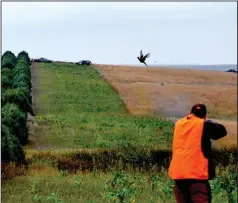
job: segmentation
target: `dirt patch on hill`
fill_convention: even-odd
[[[29,144],[24,148],[33,148],[39,150],[51,149],[53,146],[43,143],[38,142],[38,137],[40,136],[44,136],[48,133],[44,133],[47,131],[47,127],[38,123],[35,117],[29,114],[28,115],[28,122],[27,122],[29,134]],[[37,98],[39,98],[40,95],[42,90],[40,80],[40,63],[35,63],[34,61],[31,66],[31,74],[32,90],[31,95],[32,93],[32,103],[34,114],[37,116],[40,110],[40,104]]]

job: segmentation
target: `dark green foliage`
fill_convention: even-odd
[[[12,71],[13,76],[16,76],[20,74],[24,74],[28,76],[29,78],[31,77],[31,73],[29,67],[25,66],[25,64],[23,63],[17,63],[13,70]]]
[[[3,60],[1,62],[1,68],[7,68],[12,69],[15,65],[15,61],[12,59],[8,57],[7,57],[3,58]]]
[[[106,193],[106,197],[109,201],[110,202],[116,202],[120,203],[129,202],[134,202],[137,190],[134,180],[130,180],[129,176],[122,172],[115,172],[113,179],[107,181],[104,188]]]
[[[1,162],[16,162],[20,163],[25,160],[25,155],[22,147],[19,141],[11,132],[10,128],[7,126],[3,124],[1,126]]]
[[[235,155],[235,157],[230,154],[229,163],[231,163],[227,166],[222,166],[221,164],[217,165],[219,166],[219,171],[218,171],[216,179],[214,179],[213,186],[214,184],[214,189],[217,193],[221,190],[223,190],[227,196],[228,200],[228,203],[234,203],[238,201],[234,199],[237,193],[236,191],[237,189],[237,182],[238,178],[237,171],[237,164],[236,166],[237,160]]]
[[[31,63],[30,57],[29,59],[29,54],[25,51],[24,50],[22,51],[18,54],[17,59],[18,61],[23,58],[25,59],[29,67]]]
[[[20,109],[21,111],[26,112],[32,112],[32,108],[30,104],[28,91],[27,90],[26,88],[15,88],[13,89],[7,89],[2,97],[2,105],[5,105],[7,103],[13,103],[17,105]]]
[[[15,66],[16,62],[16,58],[14,54],[12,52],[8,51],[4,53],[2,57],[1,66],[1,68],[7,68],[11,69]]]
[[[11,161],[16,162],[23,161],[25,157],[23,149],[21,145],[25,145],[28,140],[27,115],[27,111],[32,113],[31,100],[31,77],[30,66],[31,62],[28,53],[25,51],[20,52],[17,57],[10,51],[6,51],[2,56],[2,61],[1,72],[2,76],[1,81],[1,85],[2,95],[1,93],[2,109],[1,111],[2,115],[2,161],[7,162]]]
[[[6,75],[10,77],[12,77],[12,70],[8,68],[3,68],[2,70],[1,68],[1,73],[2,75]]]
[[[10,69],[8,68],[5,68],[1,69],[1,87],[5,89],[10,88],[11,88],[12,82],[12,73]]]
[[[31,81],[29,77],[30,76],[25,75],[27,74],[20,73],[22,74],[14,75],[13,78],[13,84],[17,85],[16,84],[18,83],[23,82],[27,85],[24,87],[28,87],[31,88]]]
[[[18,74],[16,76],[16,73],[13,77],[14,80],[17,81],[24,81],[30,84],[31,82],[31,81],[28,75],[24,74],[25,73],[22,73]]]
[[[26,68],[30,70],[30,65],[28,63],[27,59],[22,56],[22,57],[17,60],[17,62],[16,67],[18,64],[18,66]]]
[[[5,89],[11,88],[12,83],[12,79],[8,76],[6,75],[2,75],[1,80],[1,87]]]
[[[11,133],[16,136],[19,140],[22,145],[26,144],[28,140],[27,118],[27,113],[20,110],[18,106],[14,104],[8,103],[3,106],[1,111],[2,115],[2,124],[5,125],[11,129]]]
[[[27,60],[28,55],[24,52],[22,52],[18,57],[17,63],[13,70],[12,69],[13,77],[12,88],[19,88],[24,89],[25,94],[28,96],[29,104],[32,104],[31,91],[31,75],[30,68],[28,62],[28,58]],[[31,112],[32,110],[31,106],[29,111]]]
[[[23,88],[27,90],[27,93],[30,97],[30,90],[31,88],[28,82],[22,81],[15,81],[13,80],[12,84],[12,88]]]
[[[13,52],[9,51],[7,51],[2,55],[1,59],[5,58],[6,57],[11,57],[15,59],[16,61],[16,57]]]
[[[4,95],[4,94],[6,90],[5,88],[1,87],[1,95]],[[2,96],[1,97],[2,100]]]

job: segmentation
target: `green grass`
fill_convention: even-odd
[[[62,203],[66,203],[85,202],[89,203],[104,202],[108,202],[109,198],[106,197],[107,194],[110,195],[110,187],[107,189],[105,188],[106,182],[112,180],[113,176],[111,173],[105,174],[100,174],[74,175],[67,176],[67,175],[63,173],[56,176],[28,176],[23,178],[21,177],[16,178],[13,180],[5,181],[3,184],[2,196],[2,200],[7,203],[18,202],[24,203],[43,202],[47,203],[55,201],[47,201],[47,199],[55,193],[55,200],[62,200]],[[135,202],[148,203],[152,197],[152,191],[150,183],[148,182],[149,176],[142,175],[133,173],[135,174],[127,174],[127,179],[134,182],[135,194]],[[168,202],[173,202],[173,196],[170,194],[165,194],[161,191],[163,198],[167,198]],[[158,190],[162,188],[164,183],[162,180],[167,178],[162,176],[158,186]],[[121,187],[115,192],[120,192],[119,190],[124,188],[128,190],[128,187]],[[160,199],[158,194],[157,196],[157,201]],[[37,201],[36,198],[41,199],[41,201]],[[129,202],[127,197],[125,202]],[[130,197],[130,194],[126,195]]]
[[[38,115],[46,114],[69,115],[85,112],[90,113],[88,112],[98,113],[102,112],[107,113],[126,113],[123,103],[118,94],[112,89],[110,85],[102,80],[97,70],[91,67],[78,66],[74,65],[66,65],[58,64],[52,63],[54,64],[40,64],[40,81],[41,85],[42,93],[38,99],[37,105],[38,111]]]
[[[52,202],[69,203],[81,202],[94,203],[108,202],[114,198],[116,202],[120,202],[118,198],[115,196],[119,194],[125,199],[121,202],[131,202],[148,203],[148,202],[171,203],[175,202],[173,190],[173,182],[168,177],[165,172],[158,174],[153,173],[147,174],[142,174],[134,172],[133,173],[129,172],[125,173],[121,172],[117,173],[116,172],[100,173],[92,173],[84,175],[80,174],[70,175],[63,171],[52,176],[45,176],[41,174],[30,175],[23,177],[18,177],[13,180],[4,181],[2,185],[2,201],[6,203],[15,203],[19,202],[24,203],[31,203],[40,202],[48,203]],[[213,203],[228,202],[226,192],[220,189],[216,189],[216,181],[210,181],[212,192]],[[114,188],[111,186],[114,180],[118,182]],[[233,197],[236,198],[236,192],[235,189],[232,193]],[[123,197],[123,191],[125,192]]]
[[[29,165],[27,170],[10,167],[6,169],[10,177],[23,172],[25,176],[20,176],[2,182],[2,201],[8,203],[31,203],[40,202],[48,203],[52,202],[63,203],[85,202],[89,203],[108,202],[113,199],[120,201],[116,196],[121,195],[121,202],[135,202],[146,203],[150,202],[169,203],[175,202],[173,191],[173,183],[168,177],[167,172],[164,168],[158,173],[158,167],[163,164],[171,149],[173,123],[162,119],[150,117],[128,115],[119,95],[101,78],[96,70],[92,68],[52,63],[54,64],[42,64],[39,71],[40,85],[40,95],[36,98],[37,120],[39,126],[34,137],[37,149],[30,145],[27,148],[26,152]],[[236,197],[237,188],[235,183],[234,168],[228,170],[220,168],[219,179],[211,180],[213,202],[228,202],[226,191],[231,191],[233,197]],[[70,172],[74,166],[78,167],[82,163],[91,165],[95,161],[95,167],[91,173],[82,175],[82,173],[70,174],[59,169],[66,168]],[[117,154],[123,152],[121,157],[128,163],[125,176],[120,176],[124,165],[117,160]],[[148,169],[133,166],[137,161],[141,163],[145,159],[155,165],[151,166],[146,163]],[[120,177],[116,180],[122,183],[113,188],[111,186],[115,177]],[[139,151],[143,149],[148,150],[149,154]],[[115,176],[116,170],[120,170],[119,176]],[[112,149],[116,150],[115,156],[111,153]],[[109,154],[104,153],[104,149],[108,150]],[[101,169],[105,169],[106,173],[102,173]],[[48,149],[44,151],[37,151],[40,149]]]
[[[82,67],[74,65],[62,65],[54,64],[41,64],[40,71],[40,79],[41,91],[37,103],[37,114],[36,118],[40,129],[38,129],[35,137],[35,141],[39,147],[43,149],[78,148],[92,148],[111,149],[120,148],[129,145],[135,147],[158,148],[171,147],[172,129],[172,122],[152,117],[132,116],[127,113],[125,107],[118,94],[113,90],[109,84],[102,79],[97,71],[91,67]]]
[[[168,121],[160,120],[154,118],[144,117],[136,117],[128,115],[118,115],[94,113],[80,113],[82,114],[52,115],[37,117],[40,126],[45,126],[38,133],[36,142],[40,145],[49,145],[53,148],[91,148],[114,149],[123,147],[128,144],[134,147],[163,148],[166,146],[171,147],[172,129],[172,123]]]

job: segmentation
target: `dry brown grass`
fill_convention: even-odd
[[[194,103],[201,102],[206,103],[208,110],[208,117],[217,119],[227,127],[228,133],[227,137],[218,141],[218,145],[229,145],[236,144],[237,128],[237,74],[223,72],[167,68],[148,68],[127,66],[97,65],[98,70],[103,74],[105,79],[119,92],[125,103],[129,112],[132,114],[158,114],[170,117],[172,116],[179,117],[187,114]]]
[[[216,119],[214,120],[222,124],[226,127],[227,131],[227,136],[219,140],[215,141],[213,145],[218,148],[220,147],[229,146],[233,146],[237,147],[237,121],[233,121],[219,120]]]

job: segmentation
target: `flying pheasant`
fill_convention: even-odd
[[[144,56],[143,57],[142,51],[141,49],[140,53],[140,57],[137,57],[140,62],[143,63],[148,67],[148,66],[145,62],[146,58],[150,57],[150,53],[148,53]]]

